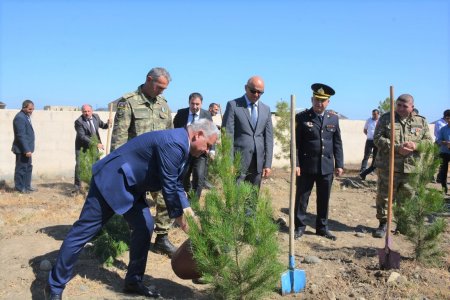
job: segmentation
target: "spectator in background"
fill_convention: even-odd
[[[106,124],[101,120],[98,114],[94,114],[93,111],[92,106],[88,104],[84,104],[81,108],[82,114],[74,123],[76,133],[75,148],[76,162],[75,169],[74,184],[77,190],[80,188],[80,153],[81,151],[85,152],[89,147],[93,137],[96,137],[98,141],[97,148],[99,150],[104,150],[99,133],[99,128],[106,129],[111,125],[111,119]]]
[[[209,106],[209,111],[212,117],[216,116],[218,114],[219,110],[219,105],[216,103],[211,103]]]
[[[450,111],[450,110],[445,110],[442,118],[435,122],[434,131],[434,135],[436,143],[437,143],[438,138],[440,129],[445,126],[447,125],[447,123],[445,119],[445,114]],[[439,174],[441,171],[441,170],[439,167],[438,175],[436,178],[436,183],[440,183],[440,179]]]
[[[189,165],[183,179],[184,190],[189,193],[192,189],[199,200],[205,183],[208,157],[208,153],[204,153],[197,157],[189,156]],[[207,111],[201,108],[203,100],[201,93],[193,93],[189,95],[189,107],[178,110],[177,114],[175,115],[173,123],[175,128],[183,128],[196,122],[199,120],[204,119],[212,120],[211,114]],[[191,174],[192,176],[192,183],[191,180]]]
[[[273,149],[273,130],[270,107],[264,104],[260,99],[264,92],[264,82],[262,78],[258,76],[253,76],[247,82],[245,86],[245,94],[241,97],[228,102],[222,121],[222,127],[225,127],[227,134],[232,141],[233,147],[233,151],[241,153],[241,169],[237,182],[246,181],[258,187],[260,187],[262,177],[268,177],[271,172]]]
[[[441,127],[438,133],[437,143],[440,147],[440,156],[442,160],[440,165],[438,177],[440,181],[444,193],[447,194],[448,192],[447,182],[448,164],[450,160],[450,110],[446,110],[444,113],[444,118],[447,124],[445,126]]]
[[[374,164],[377,152],[377,148],[374,143],[373,138],[375,130],[379,117],[380,113],[378,109],[373,109],[371,118],[367,119],[364,128],[364,133],[367,137],[365,144],[364,157],[361,164],[360,174],[361,180],[365,180],[366,176],[375,170]],[[372,158],[371,167],[367,168],[368,159],[372,153]]]
[[[19,193],[29,193],[37,190],[31,186],[32,170],[33,169],[32,162],[32,155],[35,149],[35,136],[33,127],[30,118],[34,110],[34,103],[30,100],[25,100],[22,104],[22,108],[20,112],[18,112],[13,120],[14,141],[13,142],[11,151],[16,155],[14,178],[15,188]]]

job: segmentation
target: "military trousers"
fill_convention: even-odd
[[[387,212],[388,196],[389,174],[389,169],[377,169],[378,171],[377,191],[376,202],[376,211],[377,209],[376,218],[382,223],[387,223]],[[394,172],[393,193],[393,203],[396,203],[397,205],[401,205],[400,199],[405,197],[412,198],[415,194],[413,187],[408,183],[409,177],[409,173],[404,173]]]
[[[173,222],[170,218],[168,214],[167,208],[161,191],[156,192],[150,192],[151,198],[149,200],[147,194],[147,201],[152,200],[155,206],[156,214],[154,218],[155,226],[154,231],[156,235],[167,234]],[[150,203],[147,204],[151,207]]]

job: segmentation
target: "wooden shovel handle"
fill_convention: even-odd
[[[296,170],[296,148],[295,125],[295,95],[291,95],[291,117],[290,124],[291,142],[290,146],[291,160],[290,197],[289,214],[289,253],[290,257],[294,255],[294,219],[295,197]]]
[[[108,127],[107,136],[106,154],[107,155],[108,155],[110,151],[111,132],[112,124],[112,120],[111,123]],[[108,122],[112,117],[113,103],[110,103],[109,106],[109,115]]]
[[[395,146],[395,119],[394,96],[394,87],[390,85],[390,125],[391,123],[390,132],[390,146],[389,167],[389,171],[388,194],[388,204],[387,217],[386,240],[386,247],[390,247],[390,232],[392,217],[393,192],[394,176],[394,160],[395,154],[394,150]]]

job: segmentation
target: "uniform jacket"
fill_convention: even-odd
[[[259,100],[258,103],[258,118],[256,128],[253,128],[250,115],[245,97],[242,97],[228,102],[222,121],[222,127],[226,129],[226,133],[231,139],[234,146],[234,153],[239,151],[242,156],[241,166],[243,170],[247,170],[250,164],[253,155],[256,150],[257,168],[258,172],[261,172],[263,168],[271,168],[273,152],[273,129],[270,108]]]
[[[190,207],[182,183],[182,177],[183,169],[189,154],[189,137],[185,128],[171,130],[157,131],[143,134],[120,147],[93,165],[92,177],[105,200],[117,214],[123,214],[131,208],[134,202],[145,196],[146,191],[154,192],[161,190],[171,219],[181,216],[184,208]]]
[[[331,114],[327,111],[324,112],[323,123],[321,124],[319,118],[312,108],[296,114],[296,135],[297,163],[301,169],[301,173],[324,175],[333,173],[335,168],[343,168],[344,164],[342,143],[338,117],[334,114]]]
[[[30,152],[34,152],[35,146],[35,137],[33,128],[29,120],[27,115],[22,111],[18,112],[13,120],[13,124],[14,138],[12,146],[11,151],[16,154],[24,154]]]
[[[408,156],[404,156],[399,153],[400,146],[405,142],[411,141],[416,143],[425,142],[433,142],[427,122],[425,118],[419,115],[414,114],[402,120],[397,113],[395,113],[394,164],[394,171],[402,173],[412,173],[414,170],[414,159],[419,156],[419,152],[415,151]],[[390,112],[387,112],[380,117],[374,135],[374,142],[378,149],[378,153],[375,162],[375,166],[380,169],[385,170],[389,170],[390,132],[391,128],[390,119]]]
[[[103,122],[97,114],[92,114],[92,120],[95,127],[96,133],[91,132],[89,123],[87,119],[82,115],[74,122],[74,126],[76,131],[75,150],[80,150],[81,148],[88,149],[92,137],[96,135],[99,140],[99,143],[101,143],[100,135],[98,133],[98,128],[107,129],[109,124]]]
[[[126,94],[118,100],[111,141],[111,151],[117,148],[133,138],[141,134],[158,130],[163,130],[173,128],[172,123],[171,112],[166,100],[162,94],[153,99],[149,99],[142,93],[142,85],[134,92]]]

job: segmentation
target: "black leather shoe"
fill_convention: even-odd
[[[164,254],[172,258],[172,256],[176,251],[177,249],[170,241],[167,234],[160,234],[156,236],[156,237],[153,249],[156,253]]]
[[[132,283],[126,283],[125,286],[124,291],[125,293],[142,295],[143,296],[150,298],[157,298],[161,297],[160,293],[156,290],[151,290],[147,287],[141,282],[134,282]]]
[[[50,288],[51,287],[47,284],[44,289],[44,298],[47,300],[61,300],[62,298],[62,294],[56,294],[51,292]]]
[[[295,229],[294,234],[294,239],[297,240],[301,238],[304,233],[305,229],[300,228],[296,228],[298,229]]]
[[[28,194],[29,192],[29,191],[25,189],[21,189],[15,188],[15,190],[21,194]]]
[[[386,223],[380,222],[379,227],[373,232],[372,236],[376,238],[383,238],[386,232],[386,227],[387,227]]]
[[[337,237],[334,235],[328,230],[318,230],[317,232],[316,230],[316,235],[322,236],[333,241],[337,240]]]

